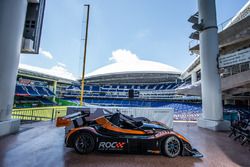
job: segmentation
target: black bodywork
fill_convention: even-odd
[[[79,134],[90,134],[94,138],[95,142],[94,150],[104,152],[134,153],[145,154],[162,154],[163,152],[164,142],[168,137],[173,136],[177,137],[181,144],[181,150],[179,155],[185,156],[202,157],[202,154],[197,151],[197,150],[192,148],[190,144],[186,138],[170,129],[163,124],[158,122],[152,122],[145,118],[134,118],[118,113],[113,114],[109,114],[104,116],[100,119],[107,119],[112,124],[111,127],[119,127],[125,129],[130,129],[129,133],[121,131],[122,132],[110,130],[108,127],[105,127],[98,122],[99,117],[96,120],[88,121],[85,120],[85,116],[80,116],[71,118],[75,128],[71,129],[66,135],[65,139],[65,143],[67,147],[74,147],[74,142]],[[82,126],[77,123],[77,118],[82,118]],[[143,134],[138,134],[137,131],[142,132],[146,132]]]

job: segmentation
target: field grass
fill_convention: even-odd
[[[52,120],[57,118],[58,117],[65,116],[66,114],[67,106],[62,106],[58,107],[43,107],[31,108],[17,109],[13,109],[12,114],[12,118],[17,119],[26,120],[43,121]]]

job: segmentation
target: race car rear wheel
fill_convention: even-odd
[[[163,143],[163,153],[167,156],[172,158],[176,157],[180,154],[181,150],[181,144],[179,139],[175,136],[171,136],[167,138],[166,139]]]
[[[74,143],[74,147],[75,151],[81,154],[85,154],[89,153],[93,151],[95,146],[95,142],[93,136],[87,133],[79,133],[81,134],[77,134],[75,137]]]

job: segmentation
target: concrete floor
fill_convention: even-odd
[[[174,129],[188,138],[194,147],[204,154],[204,158],[200,159],[189,157],[178,157],[173,159],[160,155],[139,155],[94,153],[87,155],[79,155],[72,149],[64,147],[64,128],[55,128],[54,124],[50,122],[44,122],[42,123],[38,123],[23,125],[21,131],[17,134],[12,135],[0,138],[0,166],[7,167],[37,167],[45,167],[78,166],[95,167],[99,166],[103,167],[122,166],[136,167],[143,166],[148,167],[171,166],[179,166],[183,167],[196,166],[223,166],[227,167],[234,166],[250,166],[250,154],[249,147],[242,147],[239,143],[228,137],[227,138],[228,133],[214,132],[199,128],[193,123],[174,123]]]

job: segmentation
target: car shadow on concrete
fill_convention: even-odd
[[[195,158],[191,157],[184,157],[180,156],[175,158],[169,158],[163,155],[148,154],[144,155],[138,154],[125,154],[109,153],[105,153],[95,152],[90,154],[84,155],[77,154],[74,150],[67,150],[69,151],[65,151],[64,158],[64,166],[78,166],[99,167],[97,166],[106,167],[137,167],[141,166],[146,167],[150,167],[171,166],[183,166],[188,167],[195,166],[195,164],[202,163],[202,159]]]

